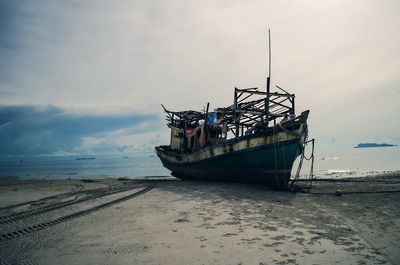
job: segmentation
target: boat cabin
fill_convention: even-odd
[[[295,95],[289,93],[283,89],[277,86],[279,92],[268,92],[259,91],[258,88],[249,88],[241,89],[235,88],[234,93],[234,103],[230,106],[221,108],[217,108],[213,111],[209,113],[209,103],[205,111],[196,111],[192,110],[184,111],[172,111],[168,110],[162,105],[167,115],[168,126],[171,130],[170,149],[180,152],[188,152],[197,150],[205,146],[214,144],[231,139],[235,139],[261,131],[270,130],[279,123],[283,123],[295,117]]]

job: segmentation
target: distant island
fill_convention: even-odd
[[[397,145],[382,143],[383,144],[371,143],[361,143],[354,147],[355,148],[363,148],[380,147],[384,147],[397,146]]]
[[[96,158],[92,157],[79,157],[74,160],[93,160]]]

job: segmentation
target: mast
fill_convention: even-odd
[[[265,100],[265,106],[266,124],[268,128],[269,118],[269,106],[270,90],[271,72],[271,44],[270,29],[268,29],[268,69],[268,73],[266,85],[266,90],[267,94]]]
[[[271,92],[270,91],[270,86],[271,70],[271,44],[270,29],[268,29],[268,50],[269,54],[268,59],[268,70],[267,83],[266,87],[267,89],[267,93]]]

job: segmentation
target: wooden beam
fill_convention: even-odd
[[[236,112],[241,113],[247,113],[259,115],[264,115],[265,113],[261,111],[244,110],[243,110],[236,110]]]
[[[271,96],[284,97],[293,98],[296,96],[293,94],[286,94],[274,92],[270,92],[269,95]],[[247,93],[257,95],[263,95],[267,96],[267,92],[257,91],[249,91],[237,89],[237,91],[244,92],[242,93]]]
[[[295,98],[295,95],[293,94],[285,94],[273,92],[269,94],[272,96],[284,97],[291,98]]]

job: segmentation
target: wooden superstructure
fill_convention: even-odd
[[[270,93],[260,91],[256,88],[234,89],[234,102],[231,106],[217,108],[212,112],[208,112],[208,104],[206,110],[202,112],[193,110],[183,111],[172,111],[168,110],[162,105],[167,115],[166,119],[171,130],[171,149],[182,151],[192,151],[208,144],[214,144],[226,140],[240,137],[258,132],[267,130],[277,125],[277,123],[294,118],[295,112],[295,95],[291,94],[279,87],[279,91]],[[206,134],[206,143],[200,143],[201,130],[200,126],[204,126],[204,130]],[[213,114],[217,119],[211,123],[207,120]],[[187,132],[191,130],[197,130],[192,136],[188,136]]]

